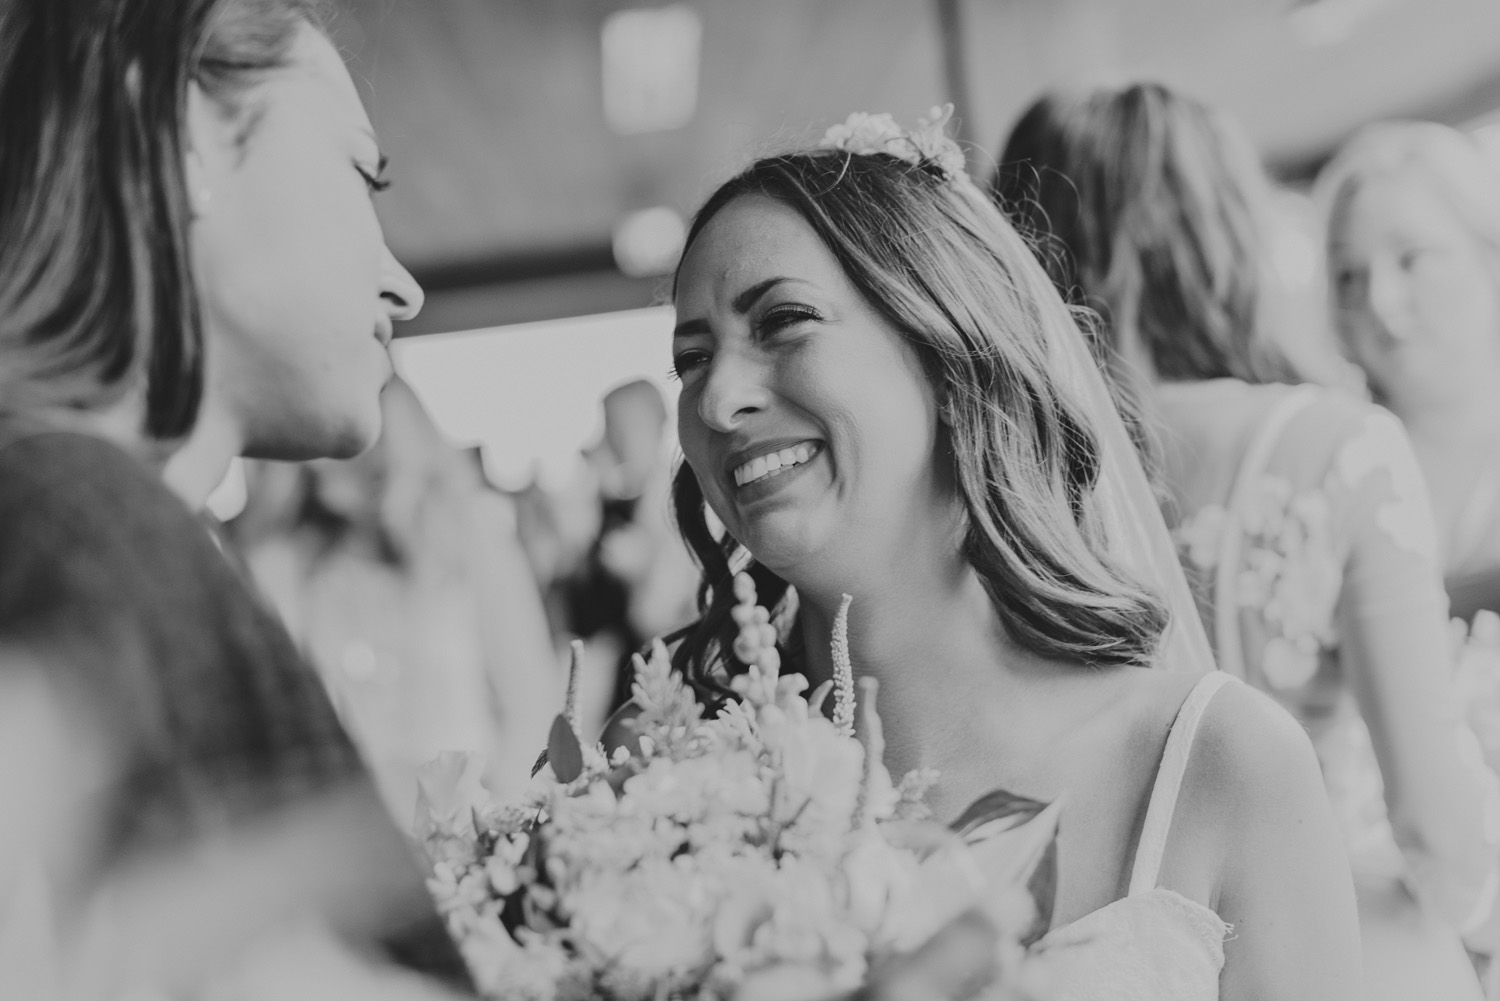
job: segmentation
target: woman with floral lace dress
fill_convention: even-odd
[[[1317,189],[1328,216],[1328,262],[1334,323],[1345,351],[1363,370],[1374,399],[1391,409],[1406,425],[1431,492],[1443,543],[1444,569],[1454,613],[1468,620],[1478,608],[1500,610],[1500,395],[1494,391],[1500,379],[1500,173],[1475,140],[1456,129],[1433,122],[1395,121],[1372,124],[1356,133],[1320,173]]]
[[[1102,349],[1126,394],[1137,397],[1167,495],[1166,510],[1222,668],[1268,692],[1302,720],[1313,740],[1353,863],[1360,902],[1369,997],[1478,998],[1479,986],[1460,935],[1479,945],[1496,886],[1494,833],[1486,822],[1487,785],[1472,736],[1458,724],[1435,531],[1419,468],[1399,422],[1383,410],[1319,387],[1290,385],[1290,369],[1256,333],[1257,274],[1263,261],[1257,220],[1264,179],[1248,146],[1211,110],[1158,86],[1042,97],[1017,124],[1002,154],[993,192],[1013,215],[1039,234],[1041,252],[1058,286],[1104,315]]]

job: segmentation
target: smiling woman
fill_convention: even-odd
[[[780,662],[817,685],[834,678],[835,623],[848,619],[846,650],[855,674],[878,680],[886,767],[937,771],[927,802],[944,821],[996,790],[1044,802],[1066,797],[1057,838],[1059,866],[1049,929],[1031,948],[1054,998],[1135,997],[1177,1001],[1354,997],[1358,953],[1352,889],[1310,744],[1290,716],[1253,691],[1214,671],[1154,496],[1077,323],[1022,240],[965,175],[957,148],[939,134],[941,115],[904,134],[885,116],[854,116],[816,148],[759,160],[715,192],[695,218],[676,277],[675,367],[682,384],[677,423],[685,460],[674,486],[678,523],[704,569],[699,621],[679,634],[673,663],[703,695],[725,700],[747,668],[734,645],[733,572],[744,567],[776,624]]]
[[[912,545],[905,558],[939,549],[926,531],[906,531],[912,524],[946,536],[956,528],[945,493],[952,486],[932,476],[938,410],[916,351],[860,296],[831,256],[794,210],[768,198],[748,197],[726,207],[708,223],[680,273],[678,309],[686,319],[674,336],[675,367],[683,383],[679,424],[682,447],[708,500],[734,537],[755,552],[760,563],[783,576],[797,564],[834,577],[851,573],[847,562],[866,549],[848,546],[848,537],[900,537]],[[799,277],[761,277],[766,244],[782,248],[777,264]],[[789,405],[772,409],[773,395]]]

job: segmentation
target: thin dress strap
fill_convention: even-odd
[[[1212,696],[1233,677],[1219,670],[1206,675],[1193,687],[1174,720],[1165,745],[1150,798],[1135,857],[1128,895],[1153,889],[1157,884],[1166,844],[1192,745],[1203,715]]]

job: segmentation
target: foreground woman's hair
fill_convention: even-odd
[[[184,436],[196,420],[203,382],[202,335],[187,238],[191,214],[184,175],[186,99],[194,83],[229,116],[240,116],[245,136],[256,120],[246,92],[262,73],[283,65],[302,25],[322,23],[320,0],[163,0],[132,4],[103,4],[71,0],[18,0],[0,6],[0,116],[6,135],[0,147],[0,331],[0,400],[7,409],[64,407],[97,410],[135,391],[144,392],[146,434],[162,439]]]

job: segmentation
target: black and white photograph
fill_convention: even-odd
[[[1496,0],[0,0],[0,1001],[1500,1001],[1500,36]]]

